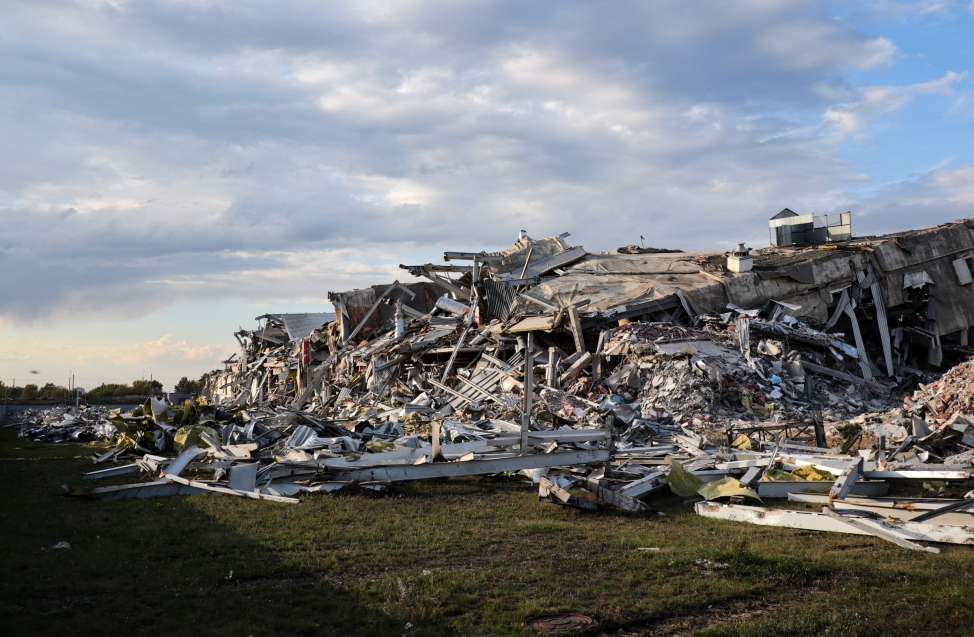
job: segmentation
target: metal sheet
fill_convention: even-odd
[[[256,486],[256,480],[259,467],[259,463],[250,463],[237,465],[230,468],[228,479],[228,488],[241,491],[253,491]]]
[[[130,498],[142,498],[178,495],[206,494],[205,490],[199,489],[167,480],[159,480],[153,482],[104,487],[92,490],[91,495],[97,499],[118,500]]]
[[[87,480],[94,479],[100,479],[134,472],[138,472],[141,468],[140,464],[134,463],[132,464],[126,465],[85,473],[83,479]]]
[[[540,276],[560,267],[566,266],[579,260],[589,254],[580,246],[576,246],[534,262],[530,264],[524,277],[519,276],[522,273],[514,272],[507,272],[499,277],[501,280],[519,278],[528,278]]]
[[[870,536],[874,534],[847,524],[843,521],[834,519],[822,513],[735,505],[725,505],[699,501],[695,506],[696,513],[704,517],[762,525]],[[906,540],[961,544],[974,544],[974,530],[962,527],[905,522],[897,522],[885,523],[874,520],[866,520],[864,524],[896,535]]]
[[[166,468],[166,472],[177,476],[181,474],[189,464],[199,456],[207,452],[194,445],[183,450]]]
[[[573,452],[527,455],[502,459],[489,459],[460,462],[429,463],[415,466],[381,467],[329,473],[327,478],[331,481],[350,482],[379,482],[396,481],[490,474],[536,468],[585,464],[604,462],[610,458],[610,451],[601,449]]]
[[[834,483],[830,481],[789,481],[785,482],[759,481],[757,488],[759,496],[763,498],[788,498],[790,494],[817,492],[827,496],[830,489]],[[889,485],[884,482],[872,482],[858,481],[852,487],[851,492],[857,495],[875,497],[885,495],[888,491]]]
[[[510,316],[510,309],[519,293],[517,287],[509,285],[505,282],[489,280],[489,279],[482,282],[486,306],[486,321],[497,319],[505,323]]]
[[[550,331],[553,326],[554,317],[549,315],[541,316],[528,317],[520,321],[507,329],[506,332],[511,333],[525,332],[541,330]]]
[[[331,313],[297,313],[295,314],[275,314],[284,324],[290,340],[296,340],[310,336],[313,330],[317,329],[335,320],[337,314]]]
[[[967,501],[948,500],[944,499],[938,502],[912,502],[905,500],[858,498],[848,498],[835,503],[839,508],[872,512],[887,517],[905,521],[910,521],[919,516],[949,504],[958,504],[962,502],[970,505],[974,503]],[[942,514],[936,517],[936,523],[941,525],[962,526],[974,527],[974,512],[961,511]],[[793,493],[788,495],[789,500],[803,503],[828,505],[828,497],[820,494],[801,494]]]
[[[769,228],[775,228],[794,225],[805,224],[814,224],[814,214],[796,215],[794,216],[769,220]]]

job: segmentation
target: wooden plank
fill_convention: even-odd
[[[542,476],[539,481],[539,500],[573,507],[582,510],[595,511],[599,510],[597,504],[588,500],[573,495],[568,492],[555,483]]]
[[[573,306],[568,306],[567,312],[575,342],[576,352],[585,352],[586,350],[584,339],[578,313],[577,308]]]
[[[505,333],[518,333],[538,331],[549,331],[552,329],[554,320],[553,316],[543,315],[541,316],[533,316],[525,318],[505,330]]]
[[[578,358],[572,366],[560,377],[559,382],[561,386],[564,386],[581,374],[590,363],[593,357],[591,353],[585,352],[582,356]]]

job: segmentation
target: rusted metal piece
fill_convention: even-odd
[[[566,632],[585,629],[594,626],[596,622],[593,618],[577,613],[558,613],[560,614],[543,615],[530,618],[524,621],[525,627],[535,630],[545,632]]]

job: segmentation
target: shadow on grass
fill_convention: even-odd
[[[242,531],[214,512],[233,510],[235,519],[261,520],[262,511],[295,506],[206,496],[135,499],[117,502],[74,500],[60,496],[60,484],[70,482],[77,487],[81,473],[91,469],[90,460],[71,457],[87,451],[80,445],[35,445],[42,459],[32,460],[35,444],[18,439],[8,430],[0,432],[0,482],[5,486],[0,511],[0,635],[85,635],[94,634],[159,635],[390,635],[403,633],[403,622],[365,607],[345,591],[324,582],[315,563],[296,563],[287,552],[269,550],[259,540],[260,522]],[[70,543],[70,550],[49,548],[61,541]]]
[[[661,493],[650,502],[666,516],[632,514],[607,508],[592,515],[538,502],[536,487],[521,480],[485,481],[473,478],[399,484],[390,497],[374,498],[361,493],[304,496],[300,505],[283,505],[231,497],[193,496],[112,502],[67,500],[59,495],[61,482],[80,487],[82,472],[89,470],[92,448],[79,445],[30,445],[0,430],[0,474],[6,491],[0,505],[0,634],[403,635],[406,622],[414,624],[408,637],[455,635],[527,636],[523,619],[536,614],[572,611],[599,618],[602,631],[632,635],[712,634],[717,635],[963,635],[974,622],[974,552],[968,547],[945,547],[940,555],[911,552],[877,539],[739,524],[697,516],[682,498]],[[726,566],[699,569],[700,557]],[[72,544],[68,551],[47,549],[61,540]],[[3,458],[39,456],[62,459],[14,460]]]

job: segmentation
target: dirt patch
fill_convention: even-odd
[[[710,607],[642,626],[632,626],[619,630],[601,633],[600,637],[618,636],[633,637],[680,637],[699,634],[701,631],[731,622],[750,622],[772,615],[780,615],[789,608],[804,604],[812,592],[795,589],[778,595],[737,601],[720,605],[716,604]]]

